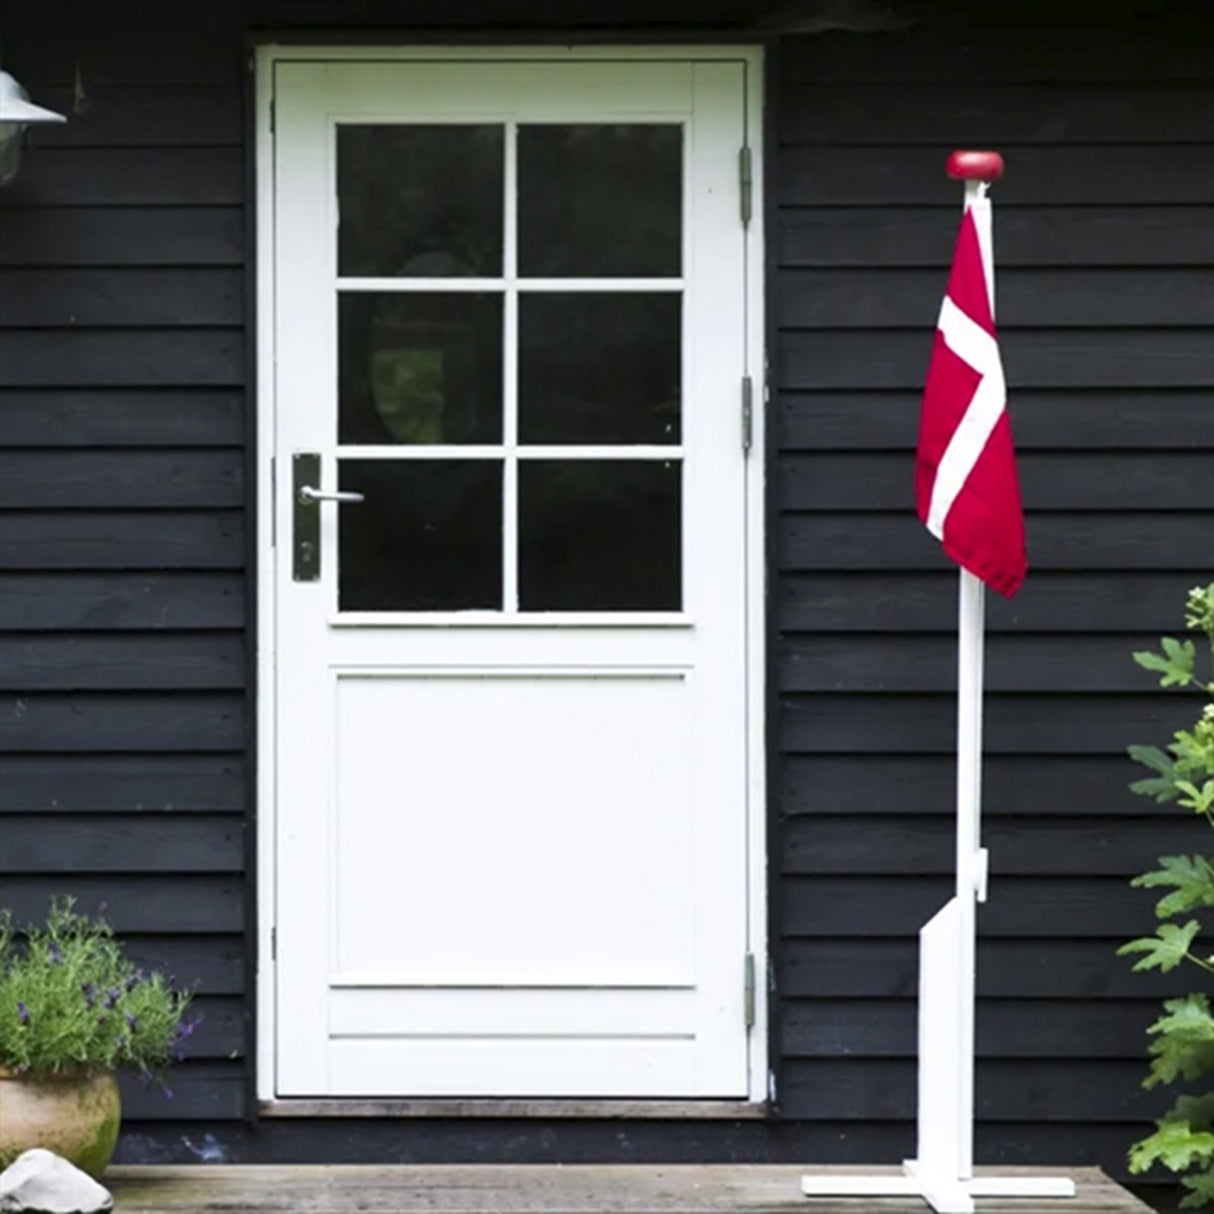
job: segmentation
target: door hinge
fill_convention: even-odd
[[[272,961],[277,961],[277,932],[276,927],[271,927],[270,932],[270,952]]]
[[[756,991],[755,958],[752,953],[747,953],[744,958],[744,1022],[747,1029],[754,1028],[756,1015]]]
[[[269,104],[269,129],[272,134],[276,132],[276,100],[270,97]]]
[[[753,382],[751,376],[743,376],[741,383],[741,425],[742,447],[744,453],[748,453],[751,449],[753,438]]]
[[[270,547],[275,549],[277,545],[277,515],[278,511],[277,498],[277,460],[273,455],[270,460]]]
[[[741,221],[744,227],[748,227],[752,217],[753,179],[753,166],[751,150],[748,145],[744,145],[739,152],[738,165],[739,173],[740,209]]]

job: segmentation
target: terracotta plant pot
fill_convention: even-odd
[[[116,1144],[121,1118],[121,1101],[117,1083],[112,1073],[82,1078],[31,1079],[19,1076],[0,1066],[0,1170],[7,1166],[26,1150],[36,1147],[49,1149],[98,1179],[108,1164]]]

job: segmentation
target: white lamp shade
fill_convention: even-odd
[[[66,122],[66,116],[33,104],[29,102],[27,93],[11,74],[0,70],[0,123],[36,124]]]

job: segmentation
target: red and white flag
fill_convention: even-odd
[[[947,289],[940,313],[924,393],[915,474],[915,488],[919,517],[953,560],[1008,598],[1020,588],[1027,569],[1023,515],[1011,430],[1006,408],[1006,388],[994,325],[989,200],[979,196],[965,209]]]

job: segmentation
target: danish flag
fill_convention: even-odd
[[[915,471],[915,487],[919,518],[942,544],[949,557],[1000,593],[1010,598],[1020,587],[1027,569],[1023,514],[1011,430],[1006,408],[1006,388],[994,324],[989,201],[980,195],[965,209],[949,280],[938,322],[924,393]]]

